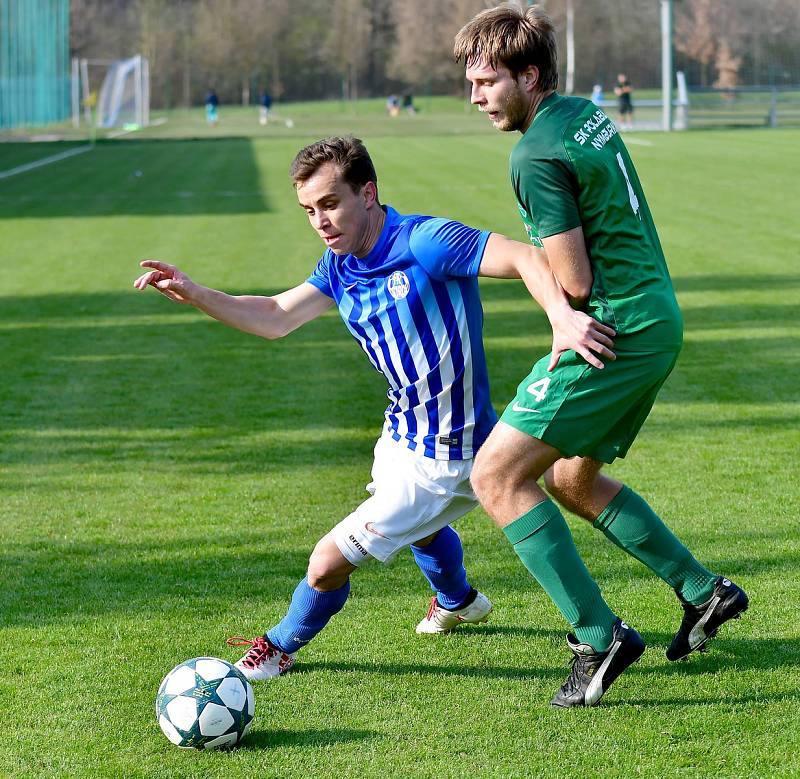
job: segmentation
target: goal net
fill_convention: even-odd
[[[146,126],[149,122],[150,89],[148,60],[139,54],[126,59],[116,60],[73,60],[73,123],[77,126],[80,121],[82,105],[85,122],[94,122],[97,127],[108,128],[131,126]],[[95,109],[93,118],[91,108]]]

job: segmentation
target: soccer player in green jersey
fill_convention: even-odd
[[[551,703],[561,707],[594,705],[622,671],[639,658],[644,650],[643,638],[614,614],[580,558],[561,512],[537,482],[542,476],[548,493],[568,510],[589,521],[612,542],[648,567],[675,590],[685,613],[666,655],[676,661],[703,647],[723,623],[747,609],[748,597],[738,586],[704,567],[635,491],[600,472],[604,464],[625,456],[677,359],[682,343],[682,320],[657,233],[634,166],[612,120],[589,100],[557,95],[557,52],[553,26],[541,8],[504,5],[480,13],[456,35],[454,55],[465,64],[473,101],[498,130],[522,132],[510,160],[511,181],[530,242],[544,251],[552,271],[574,305],[616,330],[615,359],[596,369],[567,352],[558,363],[549,355],[534,365],[476,459],[471,479],[478,498],[509,539],[519,557],[575,630],[566,639],[574,657],[572,672]]]

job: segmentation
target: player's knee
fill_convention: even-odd
[[[328,592],[339,588],[344,585],[349,576],[350,569],[339,566],[326,555],[316,548],[310,557],[307,572],[307,582],[312,588],[322,592]]]
[[[488,462],[485,468],[483,458],[477,456],[470,475],[470,481],[472,488],[480,502],[485,505],[491,485],[491,477],[489,472],[490,468]]]
[[[543,477],[546,489],[550,496],[568,510],[574,513],[579,502],[578,495],[579,490],[575,480],[565,469],[560,469],[554,465],[546,471]]]
[[[563,508],[582,518],[590,520],[594,518],[591,512],[593,503],[591,493],[591,487],[578,478],[573,474],[552,467],[544,476],[544,480],[547,491]]]
[[[310,559],[307,574],[307,582],[312,588],[322,592],[328,592],[339,588],[344,585],[348,578],[348,574],[333,570],[322,565],[316,565]]]
[[[544,480],[547,491],[550,495],[564,507],[574,512],[575,508],[580,502],[578,493],[575,488],[575,484],[554,474],[548,475],[546,474]]]
[[[559,498],[559,494],[558,481],[556,476],[554,467],[550,467],[543,475],[543,479],[547,492],[554,498],[558,500]]]
[[[499,457],[492,457],[490,453],[482,450],[476,458],[471,475],[470,481],[476,496],[483,506],[488,508],[496,504],[508,488],[508,473]]]

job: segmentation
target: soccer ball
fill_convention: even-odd
[[[234,746],[242,740],[248,731],[254,717],[254,698],[251,683],[232,665],[224,660],[208,657],[199,657],[180,663],[168,673],[159,687],[155,707],[157,720],[163,732],[172,743],[182,748],[209,749]]]

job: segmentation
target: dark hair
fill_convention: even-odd
[[[483,60],[493,68],[500,64],[507,68],[515,78],[529,66],[536,66],[539,71],[538,87],[543,93],[556,89],[558,84],[558,57],[554,26],[542,7],[535,4],[523,10],[515,5],[505,4],[479,13],[459,31],[455,38],[454,53],[456,61],[464,61],[465,65]]]
[[[329,137],[316,142],[302,149],[295,157],[290,167],[290,176],[296,186],[308,180],[322,166],[327,163],[333,163],[340,171],[344,179],[355,193],[368,182],[377,183],[377,175],[371,159],[362,141],[352,135]]]

